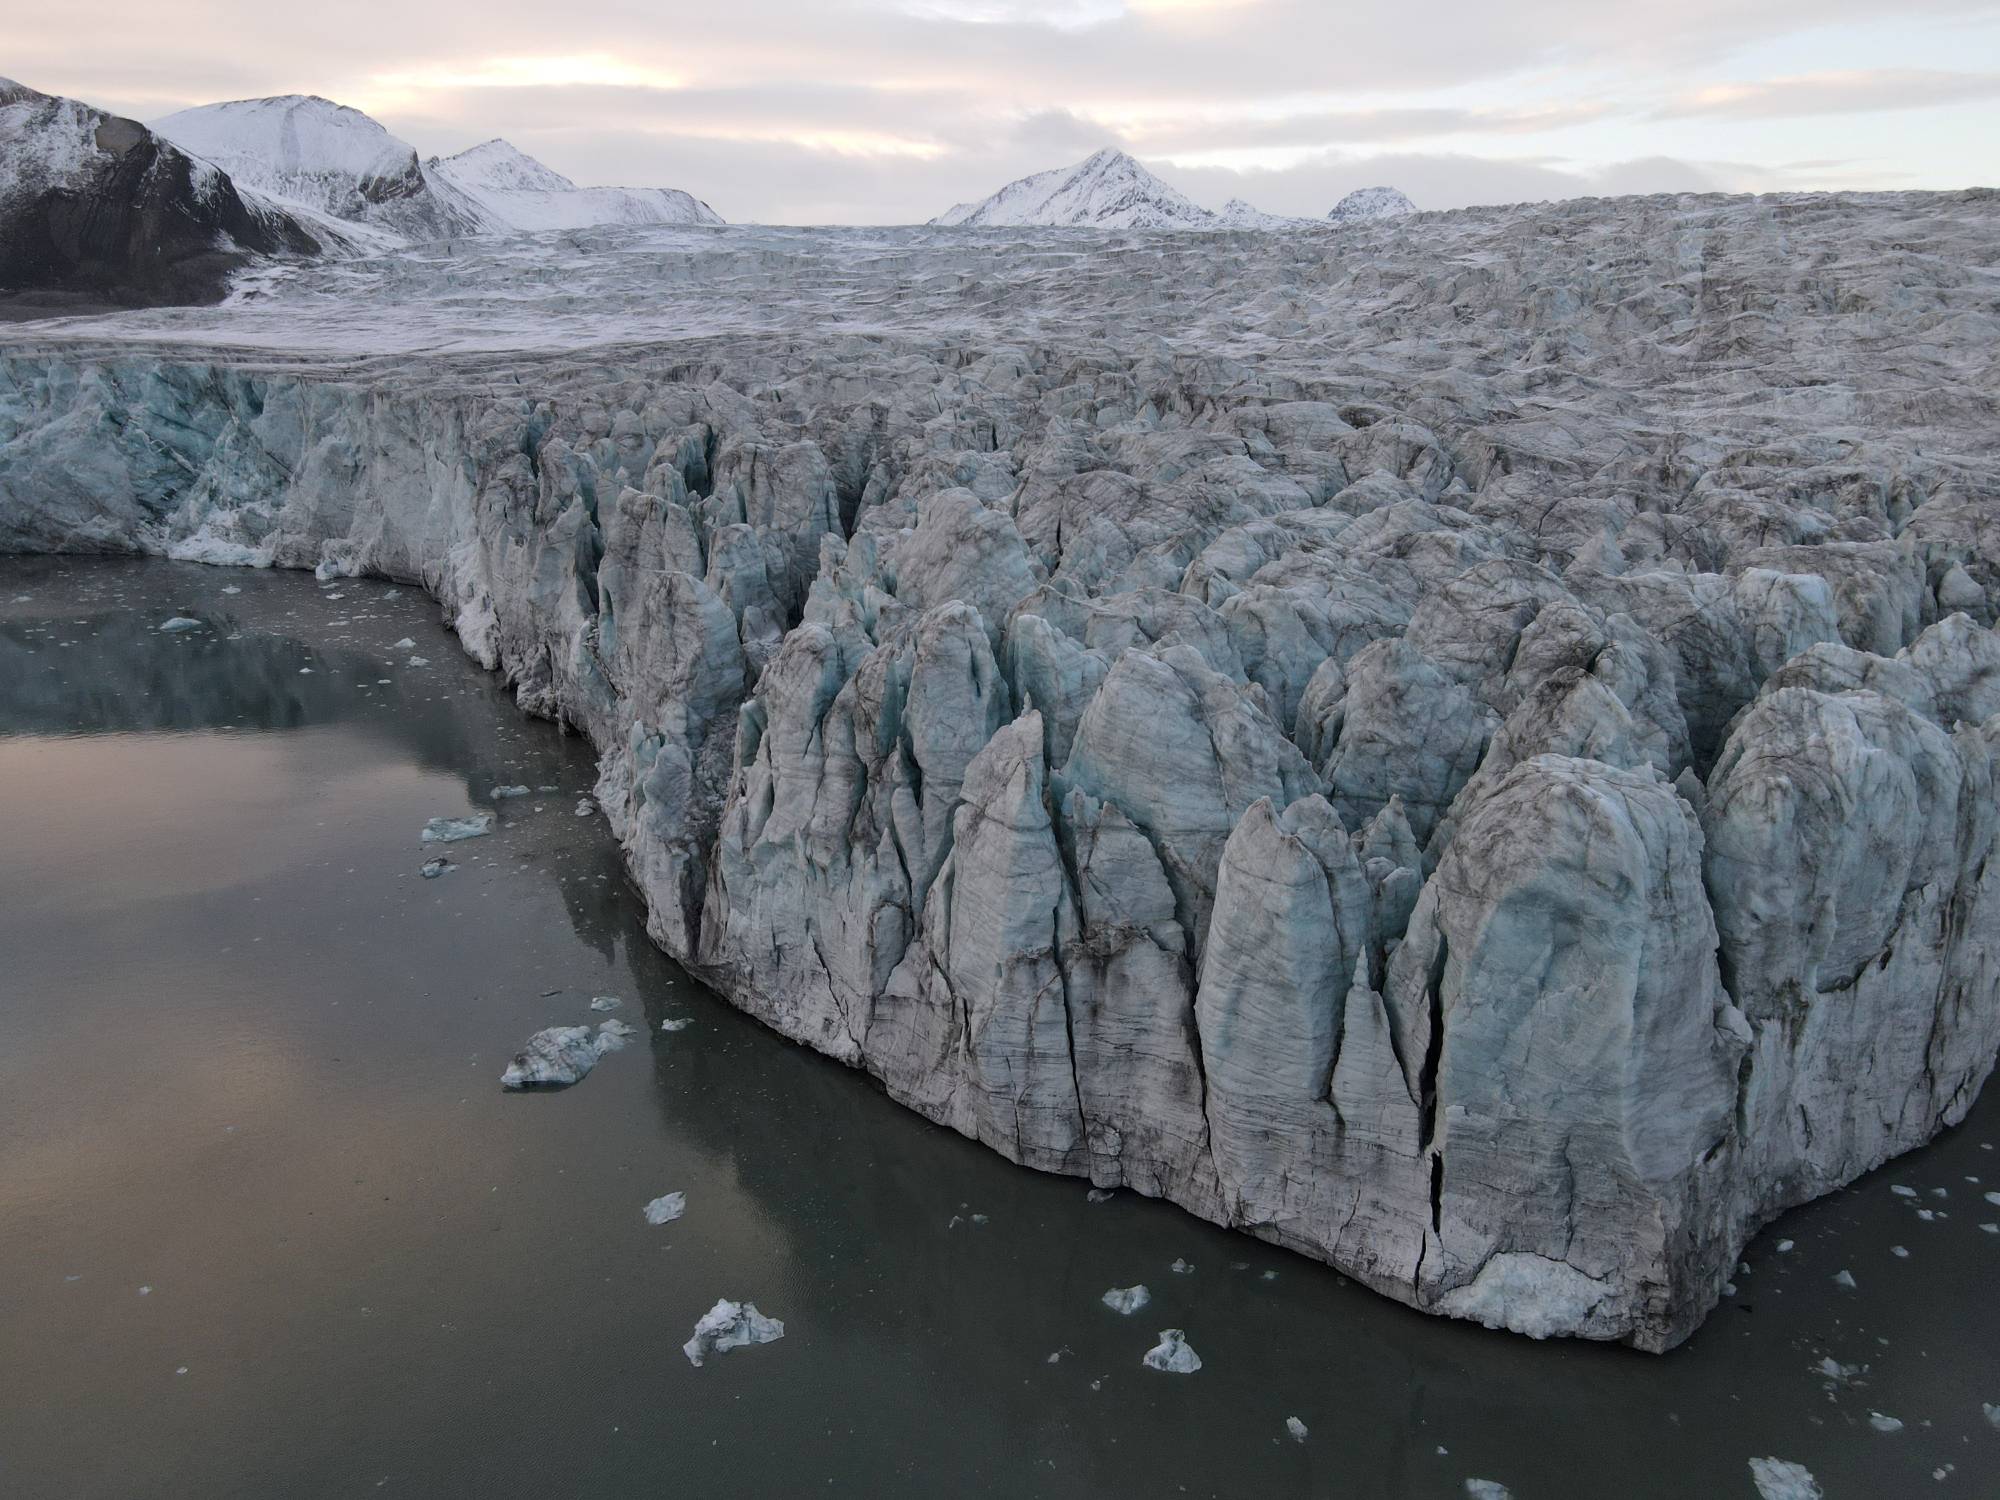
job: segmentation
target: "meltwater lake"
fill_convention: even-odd
[[[466,660],[418,588],[158,562],[0,559],[0,1492],[10,1496],[528,1495],[1466,1496],[1470,1479],[1532,1497],[1756,1496],[1751,1459],[1797,1463],[1834,1497],[2000,1494],[2000,1109],[1990,1092],[1962,1128],[1762,1233],[1706,1327],[1670,1355],[1517,1338],[1411,1313],[1309,1262],[1125,1192],[1093,1203],[1084,1183],[1024,1171],[888,1102],[864,1076],[785,1042],[717,1001],[650,945],[605,822],[587,805],[596,771],[586,743],[518,713],[502,683]],[[535,1031],[609,1016],[641,1033],[564,1092],[505,1093],[500,1072]],[[680,1346],[718,1297],[754,1301],[785,1336],[690,1365]],[[1141,1366],[1162,1328],[1183,1329],[1203,1368],[1175,1376]],[[426,820],[489,812],[495,832],[441,848],[418,841]],[[1123,1317],[1101,1295],[1143,1282],[1151,1305]],[[649,1225],[645,1204],[684,1191],[684,1217]]]

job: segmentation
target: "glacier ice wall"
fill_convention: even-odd
[[[1641,200],[1439,217],[1433,241],[1096,240],[745,234],[675,261],[675,297],[725,303],[781,281],[795,300],[729,336],[618,344],[634,283],[485,288],[512,329],[491,350],[312,359],[226,347],[291,323],[304,345],[337,324],[352,282],[301,283],[274,311],[14,331],[0,355],[0,550],[120,550],[420,581],[475,658],[511,679],[523,707],[588,733],[602,756],[598,793],[666,949],[772,1028],[875,1075],[894,1098],[1022,1163],[1139,1190],[1325,1260],[1412,1306],[1519,1330],[1672,1346],[1701,1321],[1754,1228],[1961,1119],[2000,1046],[2000,636],[2000,448],[1990,286],[1997,202],[1979,194],[1840,200]],[[437,341],[483,289],[464,269],[380,266]],[[661,240],[625,240],[598,274],[657,273]],[[534,354],[520,332],[538,306],[582,353]]]

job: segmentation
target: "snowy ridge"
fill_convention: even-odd
[[[1055,169],[1018,179],[977,204],[961,204],[929,222],[937,227],[1085,227],[1111,229],[1195,230],[1221,227],[1216,214],[1197,205],[1122,152],[1106,148],[1072,167]]]
[[[460,193],[494,226],[520,232],[618,225],[720,226],[725,222],[706,203],[679,189],[583,188],[502,140],[494,139],[447,158],[431,157],[424,167],[429,178]]]
[[[1393,187],[1375,186],[1356,190],[1345,195],[1328,214],[1328,220],[1341,224],[1406,217],[1415,214],[1417,210],[1409,198]]]
[[[1276,231],[1291,230],[1315,225],[1318,221],[1299,217],[1273,214],[1258,209],[1243,199],[1233,198],[1215,216],[1215,227],[1235,230]]]

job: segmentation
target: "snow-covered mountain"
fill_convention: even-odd
[[[300,217],[239,191],[226,172],[179,149],[138,122],[0,78],[0,293],[143,304],[213,301],[225,292],[229,276],[256,255],[317,254],[324,244]]]
[[[497,138],[447,158],[431,157],[424,167],[433,180],[448,185],[476,205],[489,221],[520,231],[622,224],[722,225],[724,221],[706,203],[681,190],[607,187],[584,188]]]
[[[1356,190],[1345,195],[1328,214],[1328,219],[1339,224],[1404,217],[1417,213],[1416,207],[1409,198],[1393,187],[1375,186]]]
[[[625,224],[722,224],[707,204],[672,189],[583,188],[498,139],[451,157],[420,160],[415,150],[365,113],[316,96],[290,95],[194,107],[166,117],[155,128],[168,139],[228,172],[240,185],[293,208],[392,236],[390,243],[431,240],[470,234],[502,234]]]
[[[1230,199],[1215,216],[1214,227],[1239,230],[1272,231],[1296,229],[1314,224],[1318,221],[1291,216],[1272,214],[1258,209],[1241,198]]]
[[[960,204],[930,222],[936,226],[990,227],[995,226],[1086,227],[1113,229],[1192,230],[1220,228],[1216,214],[1194,203],[1124,153],[1106,148],[1072,167],[1051,170],[1016,180],[977,204]]]
[[[196,106],[156,121],[157,132],[183,149],[223,169],[238,184],[278,202],[384,231],[403,240],[420,241],[480,232],[487,227],[475,207],[449,191],[440,192],[425,173],[414,148],[362,112],[316,96],[286,95]]]

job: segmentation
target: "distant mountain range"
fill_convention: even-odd
[[[1219,213],[1199,206],[1123,152],[1105,148],[1074,166],[1035,174],[1010,183],[979,203],[959,204],[929,222],[937,227],[1081,227],[1134,230],[1280,230],[1399,217],[1417,212],[1410,200],[1392,187],[1372,187],[1350,193],[1322,220],[1268,214],[1241,199],[1232,199]]]

